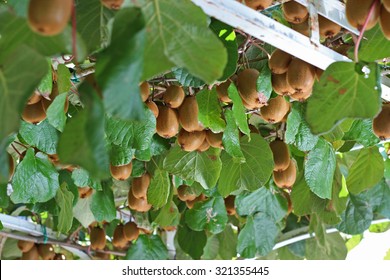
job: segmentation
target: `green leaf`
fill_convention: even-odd
[[[219,251],[218,251],[221,258],[225,260],[231,260],[236,257],[237,257],[237,237],[238,239],[237,233],[235,233],[230,225],[225,226],[225,230],[217,235],[219,242],[223,246],[219,246]]]
[[[97,190],[102,190],[101,182],[90,177],[90,174],[85,169],[79,168],[77,168],[73,170],[71,177],[73,179],[74,183],[77,187],[87,187],[87,186]]]
[[[162,208],[157,216],[154,220],[154,222],[158,224],[161,227],[171,226],[175,226],[178,225],[180,218],[180,214],[176,205],[173,201],[170,201],[163,207]]]
[[[241,257],[246,258],[254,258],[256,255],[256,253],[262,256],[266,256],[271,251],[275,244],[276,238],[279,232],[279,230],[273,220],[263,213],[259,213],[252,216],[248,216],[247,221],[244,227],[240,232],[238,236],[238,241],[237,250]]]
[[[230,99],[231,99],[233,104],[232,109],[235,121],[240,131],[250,137],[250,131],[246,114],[246,110],[242,102],[242,100],[234,83],[231,83],[231,84],[228,89],[228,95]],[[226,116],[226,110],[225,112],[225,118]]]
[[[195,152],[188,153],[184,151],[178,146],[174,146],[169,152],[164,162],[164,169],[169,172],[186,180],[193,180],[198,182],[205,188],[213,188],[216,184],[220,175],[222,165],[219,156],[219,150],[210,148],[208,151],[200,153],[195,151]]]
[[[81,166],[89,172],[92,177],[101,178],[107,178],[109,175],[108,171],[109,161],[107,146],[105,139],[104,122],[104,111],[102,102],[93,89],[88,83],[84,82],[79,91],[83,93],[82,98],[85,108],[69,120],[59,141],[58,148],[58,154],[62,163],[72,164]]]
[[[13,191],[11,195],[11,200],[15,203],[28,203],[45,202],[55,197],[57,191],[59,187],[58,172],[46,156],[39,154],[35,155],[33,149],[28,149],[26,154],[22,161],[18,164],[12,181]]]
[[[362,241],[363,237],[363,235],[361,234],[353,236],[346,242],[346,246],[348,250],[349,253],[353,248],[354,248]]]
[[[305,162],[305,171],[304,175],[307,183],[312,192],[321,198],[331,199],[332,187],[333,182],[333,178],[336,166],[336,160],[334,151],[331,145],[324,140],[320,139],[314,149],[310,151]]]
[[[67,97],[67,93],[63,93],[58,96],[57,96],[49,107],[47,111],[47,118],[49,122],[53,127],[62,132],[63,132],[66,122],[66,118],[67,120],[66,114],[64,110],[65,106],[65,102],[68,102]]]
[[[109,183],[105,182],[102,186],[102,191],[96,191],[92,196],[92,200],[90,208],[96,220],[96,221],[100,222],[105,221],[110,222],[116,218],[116,210],[113,192]]]
[[[359,50],[359,58],[360,60],[373,62],[385,58],[390,57],[390,41],[384,37],[383,33],[379,24],[376,25],[376,26],[369,30],[364,33],[364,38],[362,41],[361,46]]]
[[[271,150],[267,142],[259,135],[255,134],[251,134],[251,141],[249,142],[248,136],[241,137],[241,149],[247,162],[243,163],[237,162],[225,152],[223,152],[221,157],[222,163],[222,169],[218,185],[219,191],[224,197],[237,190],[246,190],[253,191],[258,189],[268,181],[272,173],[274,164]]]
[[[92,196],[87,197],[89,198],[79,199],[76,205],[74,206],[73,210],[73,214],[76,219],[80,222],[83,227],[88,228],[88,227],[91,223],[95,221],[95,217],[90,208],[91,203],[92,199]]]
[[[171,145],[170,144],[170,140],[168,139],[163,138],[156,134],[154,134],[151,140],[150,146],[148,148],[141,150],[136,150],[135,155],[136,158],[143,161],[150,161],[150,160],[153,156],[157,156],[162,154],[166,151],[170,149]]]
[[[262,95],[268,99],[270,98],[273,90],[272,86],[271,77],[272,74],[270,68],[269,69],[268,65],[263,65],[263,66],[260,70],[260,74],[256,82],[257,90],[257,91],[260,96]]]
[[[227,153],[232,157],[233,157],[235,161],[240,162],[245,162],[245,158],[240,145],[240,138],[239,140],[240,135],[236,122],[233,111],[229,109],[228,108],[225,112],[225,117],[227,125],[222,138],[224,148],[226,152]]]
[[[379,214],[389,219],[390,219],[390,187],[386,180],[382,179],[381,182],[374,187],[360,194],[368,201],[368,202],[372,207],[374,212]]]
[[[368,119],[364,119],[366,120],[355,120],[352,125],[349,131],[344,135],[343,140],[348,141],[356,141],[356,142],[361,144],[366,147],[369,147],[375,145],[380,142],[378,138],[377,138],[373,132],[372,125],[372,120]]]
[[[226,125],[224,121],[221,117],[222,109],[221,109],[215,87],[211,90],[205,89],[196,94],[196,98],[199,108],[198,118],[205,128],[210,128],[214,133],[218,133],[224,130]]]
[[[387,252],[385,258],[384,256],[384,260],[390,260],[390,248]]]
[[[41,79],[40,83],[37,88],[38,92],[39,92],[44,96],[48,96],[52,92],[53,84],[53,80],[51,66],[52,66],[51,61],[50,59],[46,59],[46,63],[48,64],[48,69],[45,76]]]
[[[59,135],[58,131],[54,127],[49,124],[48,120],[45,120],[40,123],[36,125],[22,121],[21,126],[19,132],[20,135],[26,143],[32,146],[45,153],[50,154],[56,154],[56,151]]]
[[[283,219],[287,212],[287,201],[283,196],[279,194],[275,194],[270,190],[264,187],[263,187],[251,193],[237,196],[235,200],[236,209],[238,214],[242,216],[252,215],[258,212],[264,213],[276,222],[278,222]]]
[[[4,227],[1,221],[0,222],[0,229],[1,231]]]
[[[174,65],[185,68],[193,75],[201,79],[210,84],[222,76],[227,62],[227,52],[223,45],[208,27],[208,19],[202,10],[190,1],[148,0],[143,0],[140,4],[143,8],[144,17],[148,20],[146,27],[148,31],[147,36],[147,42],[144,57],[145,64],[144,68],[143,79],[149,78],[157,74],[169,69]]]
[[[172,69],[172,72],[175,77],[182,86],[193,87],[201,87],[205,85],[205,82],[204,82],[200,79],[190,74],[185,68],[180,68],[176,67]]]
[[[74,196],[71,191],[69,191],[66,185],[67,184],[62,184],[58,190],[56,196],[55,195],[55,200],[60,209],[58,217],[57,231],[64,233],[68,233],[72,226],[73,218],[73,202]]]
[[[314,237],[306,241],[306,259],[311,260],[343,260],[346,258],[348,251],[345,245],[344,239],[339,235],[341,234],[337,233],[332,233],[326,236],[326,242],[324,247],[320,245]]]
[[[300,151],[309,151],[314,148],[318,141],[318,136],[312,134],[308,125],[305,119],[304,120],[304,115],[306,111],[306,104],[301,103],[297,102],[294,102],[290,113],[287,120],[287,126],[285,136],[285,142],[288,144],[292,144],[296,146]]]
[[[20,120],[20,116],[26,103],[28,98],[38,85],[41,79],[47,73],[47,63],[45,59],[33,50],[25,46],[22,46],[15,49],[4,58],[0,60],[1,67],[0,70],[0,117],[2,124],[0,127],[0,141],[9,134],[15,131],[19,126]],[[3,34],[0,27],[0,33],[2,37],[1,41],[3,41]],[[0,55],[2,52],[1,42],[0,43]],[[1,19],[0,21],[0,26],[2,26]]]
[[[110,46],[100,54],[96,67],[96,74],[97,80],[103,91],[103,100],[106,111],[113,116],[125,120],[137,120],[144,119],[144,111],[141,99],[139,85],[143,67],[143,56],[145,45],[146,32],[144,28],[144,21],[140,10],[136,8],[123,8],[117,13],[114,20],[113,29]]]
[[[0,184],[7,184],[9,180],[10,167],[9,164],[9,155],[6,151],[6,148],[10,145],[8,137],[3,139],[0,139]]]
[[[341,121],[346,118],[372,118],[377,115],[381,107],[381,88],[379,82],[379,71],[376,63],[364,65],[346,62],[335,62],[328,67],[322,75],[319,83],[315,83],[312,96],[308,101],[306,119],[314,135],[328,132]],[[365,76],[362,69],[370,73]]]
[[[196,203],[192,209],[188,210],[185,214],[185,220],[188,226],[192,229],[196,231],[201,231],[205,229],[209,230],[211,233],[216,234],[222,232],[224,229],[228,220],[227,214],[223,198],[220,196],[216,197],[211,197],[207,200],[199,203]]]
[[[7,193],[7,185],[5,182],[4,184],[0,184],[0,207],[3,208],[8,208],[8,207],[10,203],[10,199]]]
[[[10,6],[15,14],[21,17],[27,17],[29,0],[8,0],[6,4]],[[0,4],[1,6],[1,2]]]
[[[349,172],[347,179],[347,187],[349,191],[354,194],[357,194],[372,187],[376,185],[384,175],[384,162],[382,156],[379,151],[377,147],[370,147],[372,148],[361,149],[359,153],[357,158],[352,165]]]
[[[152,158],[147,167],[148,171],[151,176],[151,181],[147,191],[147,197],[148,203],[152,205],[156,208],[159,208],[163,206],[167,203],[169,195],[170,187],[171,186],[168,172],[163,169],[164,156],[159,156],[161,157]]]
[[[129,164],[132,160],[134,156],[135,152],[135,150],[127,147],[120,146],[113,144],[111,145],[110,156],[110,161],[112,165],[117,166]]]
[[[58,90],[59,94],[66,93],[64,92],[69,92],[71,88],[71,74],[68,67],[67,67],[63,64],[59,64],[57,67],[57,80]]]
[[[166,260],[168,257],[168,252],[166,247],[158,235],[150,235],[152,236],[144,235],[140,235],[134,244],[128,250],[125,258],[128,260]]]
[[[177,239],[180,247],[183,251],[189,255],[194,259],[200,259],[200,258],[203,254],[203,250],[205,246],[207,241],[207,237],[205,231],[195,231],[191,230],[188,226],[184,225],[180,225],[178,229],[177,235]]]
[[[219,259],[218,254],[219,249],[220,247],[220,243],[217,237],[217,235],[211,235],[207,238],[207,242],[205,246],[203,251],[204,251],[203,255],[201,257],[202,260],[214,260]]]

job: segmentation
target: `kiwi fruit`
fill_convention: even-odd
[[[90,238],[91,246],[92,250],[101,250],[105,248],[106,242],[106,236],[105,231],[103,228],[97,227],[93,227],[91,230],[90,234]]]
[[[243,101],[244,106],[249,109],[261,108],[264,104],[260,98],[259,94],[257,90],[257,80],[259,76],[259,71],[255,69],[244,69],[238,76],[237,80],[237,84],[240,96]]]
[[[109,9],[117,10],[118,9],[121,7],[124,1],[125,0],[101,0],[101,2],[103,5]]]
[[[101,252],[95,252],[95,257],[101,260],[110,260],[110,257],[111,255],[107,253]]]
[[[83,199],[87,198],[92,195],[93,191],[93,189],[89,187],[80,187],[78,188],[79,198]]]
[[[273,90],[279,95],[285,96],[286,95],[290,95],[296,91],[291,87],[287,81],[287,73],[282,73],[284,74],[272,74],[272,76],[271,78]]]
[[[11,179],[13,175],[15,170],[15,166],[14,161],[12,156],[8,154],[9,165],[8,169],[9,167],[9,178]]]
[[[290,1],[282,4],[282,8],[283,14],[285,18],[288,22],[298,24],[304,22],[307,18],[308,20],[308,11],[306,7],[294,1]]]
[[[312,65],[304,61],[297,58],[294,58],[291,62],[288,69],[287,74],[287,81],[290,86],[297,92],[306,91],[311,89],[314,83],[315,79],[315,67]]]
[[[206,198],[204,194],[203,193],[201,194],[193,200],[187,200],[186,202],[186,206],[190,209],[192,209],[195,204],[195,203],[200,202],[206,200]]]
[[[312,90],[305,90],[307,91],[296,92],[294,93],[290,96],[291,98],[300,102],[304,102],[306,100],[311,96],[312,92]]]
[[[114,246],[115,247],[121,249],[126,247],[127,243],[127,241],[124,234],[124,225],[122,224],[118,224],[115,229],[113,234],[112,243]]]
[[[324,71],[324,70],[321,69],[316,67],[315,70],[315,77],[317,81],[319,81]]]
[[[147,197],[147,191],[150,184],[151,178],[149,174],[150,173],[146,173],[141,176],[142,177],[135,178],[133,179],[131,187],[131,190],[135,198],[140,199],[146,199]]]
[[[179,120],[182,127],[188,132],[199,131],[203,130],[203,126],[201,124],[198,119],[198,114],[199,110],[197,101],[195,96],[187,96],[184,100],[182,104],[178,109],[179,115]]]
[[[133,222],[129,222],[125,224],[123,228],[124,235],[127,241],[132,241],[137,239],[140,233],[138,226]]]
[[[291,188],[295,182],[296,181],[296,177],[297,169],[295,160],[290,160],[290,163],[287,169],[282,171],[274,171],[273,174],[274,183],[280,188]]]
[[[177,112],[175,110],[165,106],[158,106],[159,114],[156,120],[156,126],[157,134],[162,137],[165,138],[170,138],[174,136],[178,133],[179,129],[179,120]]]
[[[51,260],[54,258],[55,254],[53,246],[50,244],[39,244],[38,247],[38,252],[40,257],[44,260]]]
[[[263,10],[267,8],[272,4],[272,0],[245,0],[245,5],[248,6],[248,7],[258,11]]]
[[[185,94],[183,88],[179,86],[175,85],[170,85],[166,90],[163,96],[163,100],[166,105],[171,108],[177,108],[183,103],[185,96]]]
[[[216,87],[216,90],[219,100],[223,102],[228,103],[232,102],[232,101],[228,95],[228,89],[231,84],[231,80],[229,78],[228,80],[220,84]]]
[[[289,149],[287,145],[285,142],[279,139],[277,139],[270,143],[270,147],[273,154],[274,162],[274,171],[282,171],[287,169],[290,163],[290,158]]]
[[[30,27],[33,31],[38,33],[44,36],[51,36],[56,35],[62,32],[65,28],[71,16],[73,0],[30,0],[28,8],[28,22]]]
[[[261,115],[263,119],[270,123],[276,123],[280,122],[289,110],[290,108],[289,102],[288,102],[281,96],[276,96],[278,97],[269,100],[269,102],[268,106],[262,107],[260,110]]]
[[[207,140],[206,138],[203,142],[197,149],[198,152],[203,152],[207,151],[210,147],[210,145],[208,141]]]
[[[382,4],[385,9],[389,12],[390,12],[390,0],[382,0]]]
[[[30,105],[35,104],[41,101],[42,97],[39,93],[40,92],[35,91],[30,97],[28,100],[27,105]]]
[[[269,67],[273,74],[283,74],[287,72],[288,68],[289,65],[292,59],[292,57],[290,54],[283,51],[279,49],[275,49],[272,53],[268,62]]]
[[[141,198],[139,199],[134,196],[132,191],[130,190],[129,189],[128,196],[128,204],[130,209],[135,210],[139,212],[146,212],[150,210],[151,209],[151,205],[149,204],[148,203],[146,198]]]
[[[361,31],[364,24],[369,13],[373,1],[363,0],[348,0],[346,4],[346,16],[349,23],[354,27]],[[368,21],[367,25],[366,30],[373,28],[376,24],[378,20],[380,11],[380,5],[376,5],[375,9]]]
[[[221,133],[215,133],[210,130],[206,131],[206,139],[208,143],[209,143],[211,147],[223,149],[223,143],[222,141],[223,135],[222,131]]]
[[[196,199],[197,197],[195,194],[191,192],[191,190],[190,186],[183,184],[184,185],[180,185],[177,190],[178,198],[182,201],[192,201]]]
[[[156,104],[156,103],[151,100],[150,101],[146,101],[145,103],[147,107],[151,110],[155,117],[156,118],[157,118],[159,114],[159,110],[157,105]]]
[[[150,90],[149,92],[150,85],[145,81],[141,83],[139,87],[140,87],[141,98],[143,102],[147,102],[145,101],[149,98]]]
[[[319,32],[321,37],[330,38],[331,38],[338,34],[341,30],[341,26],[340,26],[334,22],[320,15],[318,16],[319,26]]]
[[[25,253],[31,250],[35,245],[35,243],[34,242],[22,240],[18,240],[17,245],[17,246],[21,252]]]
[[[385,37],[389,40],[390,40],[390,11],[386,10],[387,9],[383,6],[382,5],[380,16],[380,25],[383,33]]]
[[[54,260],[66,260],[66,256],[65,255],[60,253],[56,253],[53,259]]]
[[[373,131],[377,137],[381,139],[382,140],[389,139],[390,137],[390,103],[386,103],[388,104],[383,104],[381,112],[374,118],[373,123]]]
[[[200,147],[202,145],[205,140],[206,136],[206,132],[204,131],[200,131],[188,132],[182,128],[179,133],[177,139],[180,146],[184,151],[190,152],[194,151]]]
[[[132,162],[129,163],[124,165],[115,166],[111,164],[110,165],[110,172],[113,178],[117,180],[122,181],[127,180],[130,176],[132,172]]]
[[[40,122],[44,120],[46,117],[46,113],[42,105],[42,102],[40,102],[30,105],[26,105],[22,113],[22,119],[27,122],[35,124]]]
[[[59,95],[58,85],[55,83],[53,83],[52,91],[49,96],[45,97],[42,97],[42,104],[45,112],[47,112],[47,111],[49,107],[53,102],[55,98]],[[69,108],[69,100],[67,95],[64,105],[64,112],[67,113]]]
[[[309,37],[310,35],[310,28],[308,19],[307,19],[301,23],[295,24],[291,23],[291,28],[297,32],[305,36]]]
[[[230,195],[224,199],[225,207],[228,215],[234,215],[236,214],[235,203],[235,197],[236,196]]]
[[[38,249],[36,245],[34,245],[29,251],[25,252],[22,253],[21,260],[39,260],[39,254]]]

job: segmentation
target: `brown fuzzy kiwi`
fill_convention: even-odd
[[[43,97],[42,98],[42,104],[45,112],[47,112],[48,109],[55,99],[59,94],[58,85],[55,83],[53,83],[52,91],[49,96]],[[65,100],[64,107],[64,112],[67,113],[69,108],[69,102],[68,95]]]
[[[156,120],[156,126],[157,134],[164,138],[170,138],[174,136],[178,133],[179,129],[179,120],[177,112],[175,110],[165,106],[158,106],[159,111],[159,115]]]
[[[42,97],[39,93],[38,91],[35,91],[30,97],[27,103],[27,105],[30,105],[35,104],[41,101]]]
[[[302,91],[306,91],[311,89],[314,83],[315,79],[315,67],[312,65],[300,59],[294,58],[291,62],[288,69],[287,74],[287,81],[292,88],[296,91],[300,92]]]
[[[39,260],[39,254],[38,249],[36,245],[34,245],[29,251],[22,253],[21,260]]]
[[[127,243],[127,241],[124,234],[124,225],[122,224],[118,224],[115,229],[113,234],[112,243],[114,246],[115,247],[121,249],[126,247]]]
[[[42,105],[42,102],[40,102],[30,105],[26,105],[22,113],[22,119],[27,122],[35,124],[40,122],[44,120],[46,118],[46,114]]]
[[[150,210],[152,206],[147,202],[147,199],[138,199],[135,197],[134,196],[132,191],[130,190],[129,189],[128,196],[128,204],[130,209],[135,210],[139,212],[146,212]]]
[[[338,34],[341,30],[341,26],[340,26],[334,22],[320,15],[318,16],[319,26],[319,32],[321,37],[330,38],[331,38]]]
[[[140,88],[141,98],[143,102],[147,102],[145,101],[149,98],[150,90],[149,92],[150,86],[146,81],[145,81],[141,83],[139,87]]]
[[[53,260],[54,256],[55,256],[55,252],[53,246],[50,244],[39,244],[38,247],[38,252],[40,257],[44,260]]]
[[[307,91],[296,92],[294,93],[290,96],[291,98],[300,102],[304,102],[305,101],[311,96],[312,92],[312,90],[305,90]]]
[[[192,209],[195,204],[195,203],[203,201],[207,199],[203,193],[201,194],[193,200],[190,200],[186,201],[186,204],[189,209]]]
[[[197,197],[195,194],[191,192],[191,190],[190,186],[183,184],[184,185],[180,185],[177,189],[178,198],[182,201],[191,201],[196,199]]]
[[[71,15],[73,0],[30,0],[28,10],[28,22],[30,27],[33,31],[45,36],[52,36],[61,33],[66,27]]]
[[[269,102],[268,106],[260,108],[261,115],[264,119],[265,120],[270,123],[276,123],[280,122],[289,110],[290,108],[289,102],[288,102],[281,96],[276,96],[278,97],[269,100]]]
[[[151,179],[149,173],[146,173],[141,176],[142,177],[134,178],[131,185],[131,190],[135,198],[140,199],[146,199],[147,197],[147,191],[149,187]]]
[[[203,130],[203,126],[200,123],[198,119],[198,114],[199,110],[197,101],[195,96],[187,96],[184,100],[182,104],[178,109],[179,115],[179,120],[181,125],[186,131],[190,132]]]
[[[209,142],[205,139],[203,142],[197,149],[198,152],[203,152],[207,151],[210,147],[210,146]]]
[[[231,84],[231,80],[230,79],[220,84],[216,87],[216,89],[218,96],[219,100],[226,103],[230,103],[232,101],[228,95],[228,89]]]
[[[222,131],[221,133],[215,133],[210,130],[206,131],[206,139],[208,143],[209,143],[211,147],[218,148],[222,149],[223,147],[223,143],[222,141],[223,135]]]
[[[120,8],[122,5],[124,1],[125,0],[101,0],[101,3],[106,7],[109,9],[111,9],[115,10],[120,9]]]
[[[120,181],[127,180],[130,176],[132,172],[132,162],[129,163],[124,165],[115,166],[111,164],[110,165],[110,172],[113,178]]]
[[[107,253],[101,252],[95,252],[95,258],[102,260],[109,260],[111,259],[111,255]]]
[[[294,1],[290,1],[282,4],[282,8],[283,14],[285,18],[288,22],[298,24],[304,22],[308,17],[308,11],[306,7]]]
[[[274,183],[280,188],[291,188],[294,184],[296,180],[296,177],[297,169],[295,160],[290,160],[290,163],[287,169],[283,171],[274,171],[273,174]]]
[[[349,23],[360,31],[364,24],[368,15],[373,1],[365,0],[348,0],[346,4],[346,16]],[[371,17],[369,18],[366,30],[373,28],[376,24],[378,20],[380,11],[380,5],[376,5]]]
[[[159,109],[155,102],[154,103],[151,99],[150,101],[146,101],[145,103],[147,107],[151,110],[155,117],[156,118],[158,117],[159,113]]]
[[[315,70],[315,77],[317,81],[319,81],[324,71],[324,70],[321,69],[316,67]]]
[[[382,140],[389,139],[390,137],[390,103],[386,104],[383,104],[381,112],[374,118],[373,123],[373,130],[376,136]]]
[[[390,0],[382,0],[382,4],[385,9],[389,12],[390,12]]]
[[[105,248],[106,242],[106,234],[104,229],[99,227],[94,227],[91,229],[90,236],[91,248],[94,250],[101,250]]]
[[[260,98],[259,94],[257,90],[257,80],[259,76],[259,71],[255,69],[244,69],[238,76],[237,81],[237,85],[239,92],[244,104],[247,108],[246,103],[251,108],[259,108],[265,105]]]
[[[206,132],[204,131],[200,131],[188,132],[182,128],[179,133],[178,136],[178,143],[183,150],[189,152],[195,151],[197,149],[202,145],[205,140],[206,136]]]
[[[170,85],[166,90],[163,96],[163,100],[165,104],[169,107],[173,108],[177,108],[183,103],[185,96],[185,94],[183,88],[179,86],[175,85]]]
[[[34,242],[22,240],[18,240],[17,245],[17,246],[21,252],[25,253],[31,250],[35,245],[35,243]]]
[[[234,215],[236,214],[235,203],[235,197],[236,196],[230,195],[224,199],[225,207],[228,215]]]
[[[389,40],[390,40],[390,11],[386,10],[387,9],[383,6],[381,9],[380,18],[380,25],[383,33],[385,37]]]
[[[247,6],[255,10],[259,10],[257,11],[263,10],[267,8],[272,4],[272,0],[245,0],[244,2],[246,6]]]
[[[93,189],[89,187],[80,187],[78,188],[79,198],[83,199],[87,198],[92,195],[93,191]]]
[[[124,235],[127,241],[132,241],[137,239],[140,233],[140,231],[136,223],[132,222],[129,222],[125,224],[123,229]]]
[[[288,84],[287,79],[287,73],[283,73],[285,74],[272,74],[272,86],[274,91],[279,95],[285,96],[286,95],[290,95],[296,91]]]
[[[291,28],[297,32],[305,36],[309,37],[310,35],[310,28],[308,19],[307,19],[301,23],[295,24],[291,23]]]
[[[274,162],[274,171],[282,171],[287,169],[290,163],[290,158],[289,149],[287,145],[286,145],[284,141],[277,139],[270,143],[270,147],[273,154]]]
[[[292,57],[290,54],[283,51],[279,49],[275,49],[277,50],[274,50],[268,62],[269,67],[273,74],[282,74],[287,72],[288,68],[289,65],[292,59]]]

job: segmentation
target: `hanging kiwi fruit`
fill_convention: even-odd
[[[205,195],[203,193],[201,194],[193,200],[187,200],[186,202],[186,206],[190,209],[192,209],[195,204],[195,203],[199,202],[204,201],[207,199]]]
[[[177,190],[178,198],[182,201],[186,202],[187,201],[191,201],[195,200],[197,196],[192,192],[190,186],[183,184],[184,185],[180,185]]]
[[[35,104],[41,101],[42,97],[38,91],[35,91],[30,97],[28,100],[27,105],[30,105]]]
[[[286,101],[283,96],[278,96],[275,98],[273,98],[268,101],[268,106],[262,107],[260,110],[261,115],[263,119],[270,123],[277,123],[281,121],[286,114],[290,109],[290,105],[288,101]]]
[[[206,139],[210,146],[216,148],[223,149],[223,143],[222,141],[223,135],[222,131],[221,133],[215,133],[210,130],[207,130],[206,133]]]
[[[289,96],[293,99],[297,101],[302,102],[306,101],[311,95],[312,94],[312,90],[305,90],[307,91],[295,92],[291,95]]]
[[[128,193],[128,204],[130,209],[140,212],[146,212],[150,210],[152,206],[147,202],[147,198],[136,198],[133,194],[132,190],[130,189]]]
[[[140,231],[136,223],[130,221],[125,224],[123,228],[124,235],[127,241],[131,241],[130,242],[135,240],[139,237]]]
[[[198,114],[199,110],[197,101],[195,96],[187,96],[184,100],[181,106],[178,108],[180,125],[188,132],[199,131],[203,130],[203,126],[200,123],[198,119]]]
[[[41,35],[46,36],[51,36],[56,35],[62,32],[65,28],[67,24],[70,19],[72,10],[73,0],[30,0],[28,8],[28,22],[31,29],[35,32]]]
[[[37,246],[35,244],[29,251],[25,252],[22,253],[21,260],[39,260],[40,257]]]
[[[273,179],[275,184],[280,188],[291,188],[294,184],[296,180],[296,177],[297,169],[295,160],[291,159],[288,168],[282,171],[274,171],[273,174]]]
[[[291,23],[291,28],[297,32],[305,36],[309,37],[310,35],[310,28],[308,19],[306,19],[306,20],[302,22],[297,24]]]
[[[223,102],[228,103],[232,102],[232,101],[228,95],[228,89],[231,84],[231,80],[229,78],[228,80],[220,84],[216,87],[216,90],[219,100]]]
[[[261,11],[267,8],[272,4],[272,0],[245,0],[244,2],[246,6],[255,10]]]
[[[35,243],[31,241],[19,240],[18,239],[17,246],[22,253],[26,253],[32,249],[35,245]]]
[[[390,138],[390,103],[388,103],[382,105],[382,109],[380,113],[374,118],[373,123],[373,131],[377,137],[381,139],[381,140],[385,140]]]
[[[156,104],[156,103],[151,100],[147,101],[146,100],[145,104],[152,112],[155,117],[156,118],[157,118],[159,114],[159,110],[157,105]]]
[[[382,4],[385,9],[389,12],[390,12],[390,0],[382,0]]]
[[[346,16],[349,23],[354,27],[361,31],[368,15],[373,1],[365,0],[348,0],[346,3]],[[376,24],[379,18],[380,10],[380,5],[376,5],[373,12],[368,20],[366,30],[373,28]]]
[[[240,96],[243,101],[244,106],[248,109],[255,109],[260,108],[265,105],[259,94],[257,90],[257,80],[260,74],[258,70],[254,69],[245,69],[238,75],[237,80],[237,85]]]
[[[150,91],[149,92],[150,87],[149,83],[145,81],[141,83],[139,87],[140,88],[141,98],[143,102],[146,102],[149,97]]]
[[[110,171],[111,175],[114,179],[122,181],[127,180],[130,176],[132,172],[132,162],[130,162],[130,163],[122,165],[115,166],[115,165],[110,164]]]
[[[55,252],[53,246],[50,244],[39,244],[38,247],[38,252],[40,257],[44,260],[53,260],[54,256],[55,256]]]
[[[383,33],[385,37],[389,40],[390,40],[390,10],[387,10],[384,5],[381,7],[380,18],[380,25]]]
[[[312,65],[304,61],[297,58],[293,58],[288,68],[287,75],[287,81],[290,86],[297,92],[301,92],[306,91],[311,89],[315,81],[315,67]]]
[[[93,194],[93,189],[89,187],[78,187],[79,198],[83,199],[87,198]]]
[[[283,74],[287,72],[288,68],[289,65],[292,59],[292,57],[290,54],[283,51],[279,49],[275,49],[272,53],[268,62],[269,67],[273,74]]]
[[[175,85],[169,85],[163,95],[163,100],[166,105],[171,108],[177,108],[183,103],[185,96],[185,94],[183,88],[179,86]]]
[[[334,22],[320,15],[318,16],[319,26],[319,32],[321,37],[326,38],[331,38],[338,34],[341,30],[341,26],[340,26]]]
[[[224,199],[225,207],[228,215],[234,215],[236,214],[235,201],[235,197],[234,195],[230,195]]]
[[[287,73],[282,73],[284,74],[272,74],[271,80],[272,82],[272,87],[275,93],[276,93],[279,95],[284,96],[293,94],[295,91],[289,84],[287,81]]]
[[[140,177],[134,178],[131,185],[131,190],[135,198],[140,199],[146,199],[147,197],[147,191],[149,187],[151,179],[149,173],[145,173]]]
[[[210,145],[208,141],[207,140],[206,138],[203,142],[197,149],[198,152],[203,152],[207,151],[210,147]]]
[[[284,17],[287,21],[291,23],[298,24],[304,22],[307,18],[308,20],[308,11],[306,7],[294,1],[290,1],[282,4],[282,9]]]
[[[26,105],[22,113],[22,119],[27,122],[34,124],[36,124],[42,121],[46,118],[46,113],[44,109],[41,101],[31,105]]]
[[[124,234],[124,225],[120,223],[116,227],[113,234],[112,245],[113,243],[114,247],[121,249],[125,248],[127,245],[127,241]]]
[[[290,163],[290,156],[289,149],[286,143],[279,139],[277,139],[270,143],[270,147],[273,154],[274,162],[274,171],[281,171],[285,170],[289,167]]]
[[[105,248],[106,244],[106,234],[104,229],[100,227],[93,227],[91,230],[90,235],[90,239],[91,245],[90,245],[92,250],[102,250]]]
[[[158,106],[159,114],[156,120],[156,126],[157,134],[164,138],[170,138],[174,136],[178,133],[179,129],[179,120],[177,112],[175,110],[165,106]]]
[[[109,9],[118,10],[122,5],[124,1],[125,0],[101,0],[101,3],[106,7]]]
[[[184,151],[191,152],[196,150],[202,145],[205,140],[206,136],[206,132],[204,130],[200,131],[188,132],[182,128],[179,133],[177,139],[180,146]]]

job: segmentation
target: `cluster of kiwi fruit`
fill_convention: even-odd
[[[274,162],[273,179],[275,184],[280,188],[290,188],[295,184],[296,178],[297,168],[295,160],[290,157],[290,153],[288,145],[284,141],[280,139],[276,139],[270,143],[270,147],[273,154]]]
[[[38,259],[47,260],[64,260],[66,259],[64,255],[60,253],[56,253],[53,246],[50,244],[37,244],[31,241],[22,240],[18,240],[17,245],[17,246],[22,253],[21,260],[40,260]]]
[[[191,187],[185,184],[181,184],[177,189],[177,191],[178,199],[186,203],[187,207],[190,209],[192,209],[196,202],[199,202],[204,201],[208,198],[202,193],[200,195],[196,195],[193,191]]]
[[[137,224],[131,221],[130,221],[125,224],[119,223],[116,227],[113,234],[112,243],[116,248],[123,249],[127,247],[129,242],[131,242],[137,239],[140,233],[140,229],[138,228]]]
[[[140,212],[146,212],[150,210],[152,206],[152,205],[148,203],[147,198],[147,192],[150,184],[151,178],[150,174],[148,173],[144,173],[141,177],[137,177],[132,180],[131,186],[128,192],[128,205],[130,209]]]
[[[386,103],[382,105],[382,109],[380,113],[374,118],[373,123],[373,131],[377,137],[381,139],[381,140],[385,140],[390,138],[390,103]]]
[[[234,195],[230,195],[225,198],[224,197],[224,202],[227,213],[230,216],[236,215],[235,201],[235,197]]]
[[[362,29],[374,1],[362,0],[348,0],[346,3],[346,16],[349,23],[360,31]],[[376,5],[367,23],[366,30],[373,28],[377,23],[379,21],[382,31],[385,37],[390,40],[390,0],[381,0],[381,5]]]

